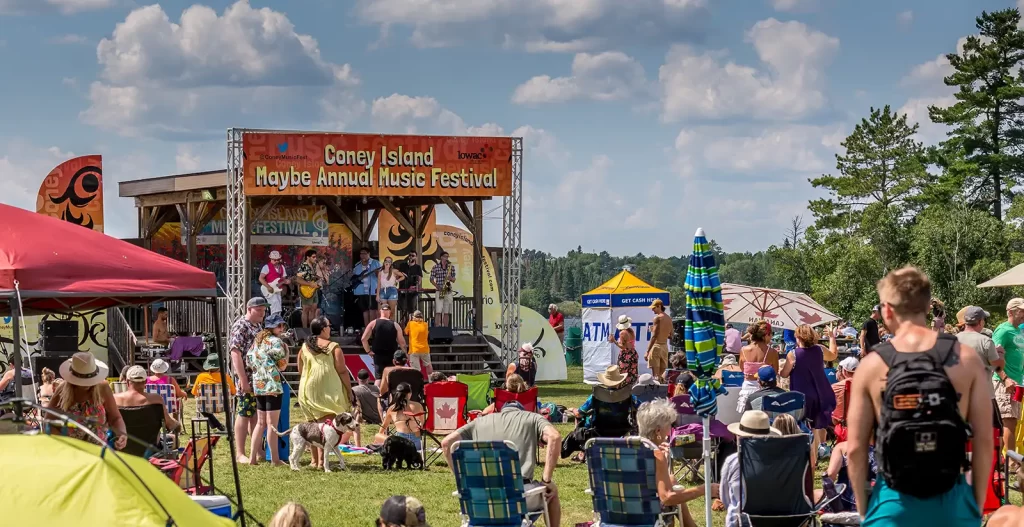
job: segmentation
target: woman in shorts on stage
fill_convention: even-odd
[[[397,313],[398,290],[399,282],[406,280],[406,275],[395,268],[391,257],[386,257],[383,262],[382,266],[378,271],[378,285],[377,300],[378,304],[387,303],[392,313]]]

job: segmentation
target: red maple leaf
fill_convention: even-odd
[[[817,313],[809,313],[796,309],[801,318],[801,321],[809,325],[813,325],[818,322],[822,321],[822,316]]]
[[[728,307],[729,305],[733,300],[733,298],[726,298],[728,299],[723,299],[723,307]]]
[[[456,409],[452,407],[447,403],[442,404],[436,411],[437,416],[442,419],[448,420],[454,418],[456,414]]]
[[[779,316],[775,314],[771,311],[758,311],[757,314],[761,317],[767,319],[775,319]]]

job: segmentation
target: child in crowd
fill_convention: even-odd
[[[308,513],[303,506],[294,502],[289,502],[280,508],[275,514],[271,520],[268,527],[311,527],[311,521]]]

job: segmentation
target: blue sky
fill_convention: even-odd
[[[6,186],[0,201],[32,209],[42,176],[70,154],[100,153],[104,156],[107,233],[126,238],[137,234],[132,201],[117,197],[117,181],[224,168],[224,130],[233,127],[446,134],[513,134],[525,137],[523,245],[560,254],[575,247],[618,254],[685,254],[699,226],[728,250],[757,250],[781,242],[791,217],[807,214],[806,201],[819,195],[806,180],[834,169],[834,156],[851,127],[873,107],[889,104],[921,123],[920,140],[934,144],[945,132],[927,121],[928,104],[948,104],[952,94],[940,81],[950,69],[942,54],[954,51],[982,11],[1013,7],[1013,0],[910,0],[849,2],[837,0],[331,0],[164,2],[152,5],[128,0],[0,0],[0,61],[6,73],[0,87],[0,178]],[[486,244],[501,244],[499,207],[486,223]]]

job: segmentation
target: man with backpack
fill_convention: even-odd
[[[885,325],[894,331],[895,337],[862,359],[853,380],[848,416],[849,429],[848,466],[859,514],[864,518],[862,526],[981,526],[981,509],[988,487],[994,452],[992,390],[983,360],[972,347],[959,343],[954,337],[932,331],[926,323],[931,301],[930,281],[921,271],[910,267],[892,272],[879,282],[880,312]],[[880,473],[873,489],[867,488],[868,451],[873,439]],[[967,440],[973,441],[971,462],[967,463]],[[972,485],[967,484],[964,473],[970,469]]]

